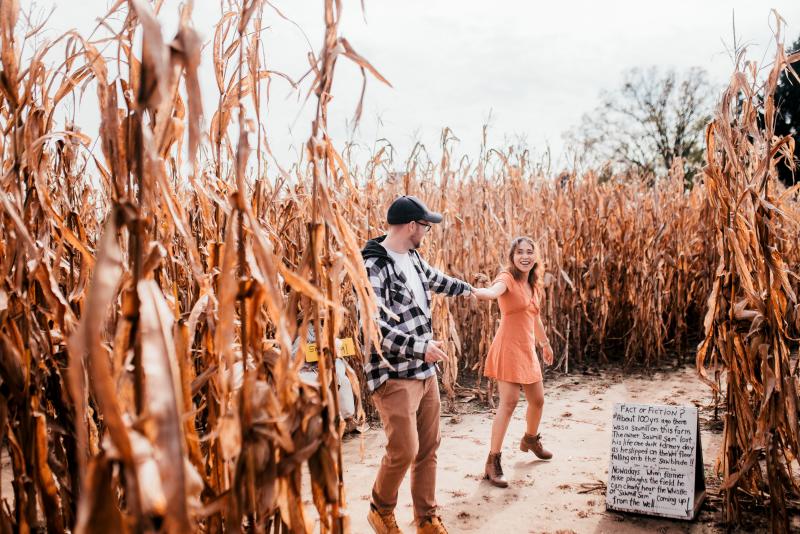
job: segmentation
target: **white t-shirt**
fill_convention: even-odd
[[[407,286],[411,291],[418,305],[427,315],[429,311],[426,292],[419,274],[414,266],[412,262],[410,253],[398,253],[386,248],[387,252],[394,261],[397,271],[403,273],[407,282]]]

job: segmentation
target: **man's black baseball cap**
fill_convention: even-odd
[[[390,206],[387,213],[387,223],[392,225],[399,224],[405,224],[414,221],[422,220],[434,223],[440,223],[444,217],[439,213],[430,211],[424,203],[415,196],[403,195],[395,200]]]

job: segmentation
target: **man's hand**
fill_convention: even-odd
[[[552,349],[549,343],[543,346],[542,351],[544,363],[547,365],[552,365],[554,357],[553,354]]]
[[[478,283],[484,284],[488,284],[490,281],[489,277],[486,274],[482,273],[475,273],[474,276],[475,281]]]
[[[428,342],[424,360],[428,363],[434,363],[442,360],[447,357],[446,353],[441,350],[441,342],[432,340]]]

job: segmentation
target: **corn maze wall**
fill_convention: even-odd
[[[11,479],[12,494],[0,494],[1,532],[223,531],[304,532],[317,516],[321,532],[348,532],[337,395],[298,379],[303,360],[291,347],[313,324],[321,354],[319,369],[322,384],[333,379],[331,352],[336,336],[378,340],[370,323],[360,332],[354,310],[376,311],[358,252],[366,239],[382,233],[386,206],[399,193],[418,194],[446,220],[427,236],[423,253],[434,266],[477,285],[488,283],[502,266],[513,236],[532,235],[546,267],[546,321],[560,370],[615,361],[644,368],[691,357],[705,334],[698,364],[714,387],[725,388],[722,371],[729,368],[727,407],[746,418],[727,421],[723,466],[731,521],[738,515],[737,487],[762,500],[766,471],[776,518],[797,487],[789,467],[797,446],[796,412],[780,412],[797,401],[788,339],[798,333],[796,195],[775,185],[773,164],[788,141],[770,139],[771,106],[763,129],[755,108],[735,104],[742,90],[755,103],[759,91],[744,65],[710,129],[707,178],[688,192],[678,171],[652,185],[636,177],[619,176],[601,183],[593,174],[548,176],[532,163],[524,150],[486,147],[473,159],[453,157],[451,134],[445,130],[436,162],[417,149],[404,161],[393,161],[389,147],[378,148],[367,163],[348,160],[327,135],[327,110],[336,61],[353,61],[380,84],[382,75],[338,33],[339,2],[324,1],[325,33],[321,51],[313,57],[308,89],[317,107],[303,165],[275,165],[261,124],[268,71],[261,52],[266,3],[247,0],[218,21],[209,47],[219,94],[219,108],[203,110],[198,75],[202,43],[191,25],[191,2],[181,8],[178,34],[163,36],[155,11],[178,7],[136,0],[115,2],[102,18],[103,38],[70,33],[32,48],[30,39],[41,29],[25,27],[16,1],[0,0],[0,153],[0,446],[10,465],[0,476]],[[436,299],[433,324],[449,355],[442,377],[443,393],[452,399],[462,378],[478,376],[498,318],[497,307]],[[56,120],[65,100],[95,91],[102,123],[96,140],[82,133],[81,124]],[[302,507],[302,488],[310,488],[315,512]]]

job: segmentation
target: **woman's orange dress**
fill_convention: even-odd
[[[489,350],[485,365],[484,375],[501,381],[522,384],[530,384],[542,381],[542,374],[535,348],[535,333],[534,326],[536,318],[539,313],[538,298],[529,296],[526,290],[527,281],[517,281],[509,272],[501,272],[492,284],[501,281],[507,286],[507,290],[497,299],[501,314],[500,325]]]

